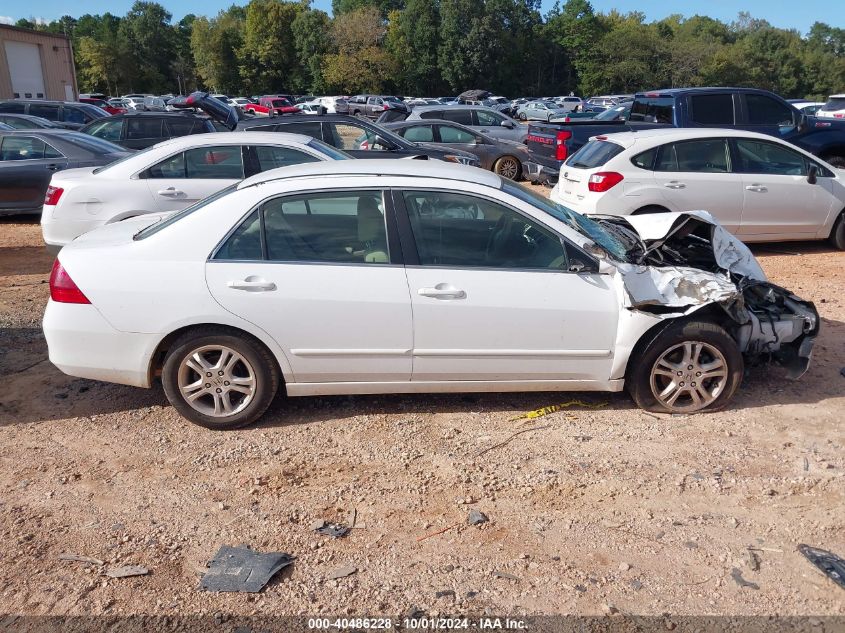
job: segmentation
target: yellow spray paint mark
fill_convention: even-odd
[[[578,400],[572,400],[563,403],[552,405],[529,411],[513,418],[510,418],[509,421],[530,420],[542,417],[559,411],[566,408],[574,406],[578,406],[590,409],[599,409],[607,406],[607,402],[595,403],[590,403]]]

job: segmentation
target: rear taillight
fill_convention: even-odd
[[[383,110],[385,111],[389,109],[389,106],[386,104],[383,105]]]
[[[598,172],[590,175],[588,182],[588,189],[592,192],[606,192],[624,179],[623,175],[616,172]]]
[[[89,304],[91,303],[74,282],[63,267],[58,259],[55,259],[50,276],[50,290],[51,298],[54,302],[78,304]]]
[[[51,186],[48,187],[45,193],[44,205],[49,205],[53,206],[57,204],[64,191],[63,188]]]
[[[572,133],[569,131],[560,131],[556,133],[555,142],[555,158],[559,161],[565,161],[568,155],[568,149],[565,142],[572,137]]]

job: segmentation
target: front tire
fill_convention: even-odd
[[[253,339],[219,328],[203,328],[188,332],[174,341],[167,353],[162,370],[162,382],[166,396],[177,411],[191,422],[210,429],[221,430],[237,429],[252,423],[265,412],[275,397],[280,380],[278,368],[269,351]]]
[[[495,163],[492,170],[500,177],[515,181],[519,180],[521,176],[521,165],[519,160],[512,156],[501,156]]]
[[[518,115],[520,120],[524,122],[527,120],[527,115],[523,112]]]
[[[842,211],[833,226],[829,239],[830,243],[838,250],[845,250],[845,211]]]
[[[722,327],[707,321],[684,321],[670,324],[631,356],[626,374],[626,386],[632,398],[640,408],[650,411],[668,413],[691,413],[701,411],[715,411],[727,405],[741,383],[744,366],[743,359],[736,342]]]

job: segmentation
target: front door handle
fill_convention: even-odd
[[[168,188],[157,191],[158,195],[168,197],[175,197],[180,196],[184,194],[184,192],[173,187],[168,187]]]
[[[664,185],[666,188],[675,189],[682,189],[686,187],[687,186],[683,183],[678,181],[672,181],[668,182]]]
[[[52,171],[58,171],[62,168],[61,165],[57,164],[48,164],[47,166],[46,164],[46,169]]]
[[[758,192],[766,192],[768,188],[764,186],[759,184],[751,184],[753,185],[746,186],[745,189],[749,191]]]
[[[439,284],[432,288],[422,288],[418,289],[418,295],[438,299],[462,299],[466,298],[466,292],[456,288],[448,284]]]
[[[227,282],[227,287],[232,289],[253,292],[272,291],[276,290],[276,283],[266,281],[262,278],[254,276],[250,276],[242,280],[231,280]]]

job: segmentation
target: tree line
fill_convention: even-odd
[[[596,12],[588,0],[567,0],[542,15],[540,0],[333,0],[331,15],[311,7],[311,0],[252,0],[244,6],[234,5],[212,17],[188,15],[176,23],[161,3],[138,0],[125,16],[85,14],[78,18],[67,16],[47,24],[19,19],[17,26],[65,34],[72,39],[80,91],[113,94],[187,92],[198,89],[241,95],[272,93],[354,94],[360,92],[436,96],[478,87],[509,96],[627,93],[650,88],[715,85],[750,86],[768,89],[787,97],[826,98],[828,94],[845,91],[845,31],[817,21],[807,34],[780,28],[741,12],[730,24],[704,16],[673,15],[647,23],[643,13]]]

